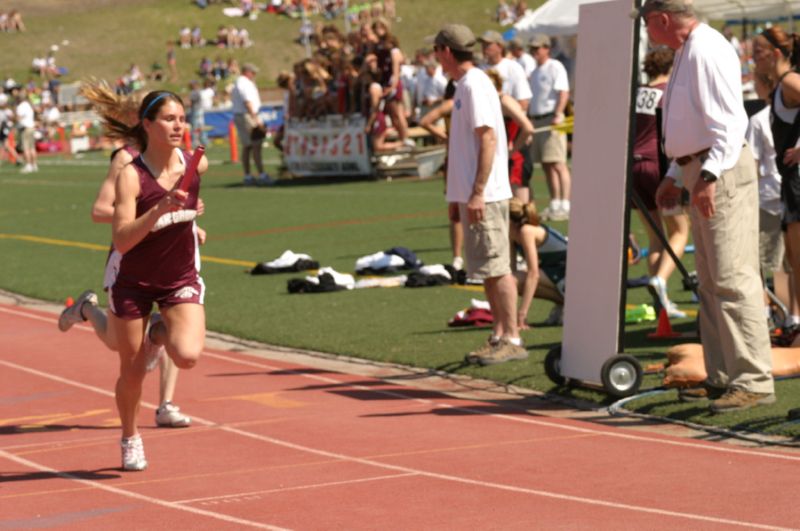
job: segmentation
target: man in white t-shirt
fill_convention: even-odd
[[[525,74],[527,80],[536,68],[537,66],[535,59],[526,51],[521,38],[517,37],[514,37],[508,41],[507,48],[514,60],[521,65]]]
[[[15,111],[18,133],[20,135],[23,152],[23,156],[25,164],[21,170],[22,173],[29,173],[38,171],[37,159],[37,155],[35,147],[35,113],[32,105],[30,104],[27,91],[22,90]]]
[[[264,135],[258,133],[264,126],[259,117],[259,111],[261,104],[259,92],[254,80],[258,71],[258,67],[246,62],[241,69],[241,74],[236,81],[231,96],[234,121],[242,149],[242,161],[244,173],[244,185],[262,184],[267,186],[275,183],[263,169],[262,154],[262,146]],[[251,154],[259,176],[257,182],[250,171],[250,158]]]
[[[519,63],[505,56],[505,42],[500,34],[495,31],[487,31],[479,38],[485,60],[481,67],[483,71],[493,70],[497,71],[503,81],[502,92],[509,95],[519,102],[522,107],[523,111],[527,110],[532,97],[531,89],[523,68]]]
[[[550,57],[551,41],[547,35],[537,34],[532,37],[529,47],[538,66],[530,78],[530,88],[534,95],[528,110],[535,129],[561,124],[565,118],[564,112],[570,96],[568,76],[566,70],[562,63]],[[567,139],[565,133],[552,130],[535,133],[531,148],[531,162],[542,164],[551,199],[550,205],[540,213],[544,219],[557,220],[568,220],[570,211],[571,176],[567,163]]]
[[[483,279],[485,293],[494,317],[493,333],[487,343],[467,356],[468,362],[487,365],[528,358],[528,352],[522,345],[516,316],[516,285],[510,269],[509,222],[508,200],[512,196],[508,176],[508,149],[499,97],[495,88],[488,76],[474,65],[472,51],[476,38],[468,27],[457,24],[447,24],[436,34],[434,50],[442,67],[456,83],[448,146],[447,191],[446,196],[451,209],[458,208],[458,214],[465,228],[464,241],[467,270],[469,277]]]

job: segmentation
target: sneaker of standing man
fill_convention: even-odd
[[[527,350],[522,345],[517,345],[513,342],[504,338],[499,340],[497,344],[489,352],[478,357],[477,362],[483,366],[503,363],[509,361],[522,360],[527,359],[529,355]]]

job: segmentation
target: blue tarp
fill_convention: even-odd
[[[228,132],[229,124],[233,119],[233,113],[229,110],[224,111],[207,111],[204,116],[206,126],[210,126],[212,129],[208,131],[208,136],[212,138],[223,137],[228,137]],[[267,127],[269,131],[275,131],[283,125],[284,121],[284,116],[283,105],[279,104],[267,104],[260,107],[259,112],[260,117]]]

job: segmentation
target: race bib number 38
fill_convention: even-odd
[[[656,110],[661,99],[663,92],[661,89],[649,87],[639,87],[636,100],[636,113],[655,116]]]

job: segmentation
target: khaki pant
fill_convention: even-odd
[[[558,163],[567,161],[567,134],[557,131],[546,131],[541,133],[535,132],[530,148],[532,162],[537,163]],[[546,127],[552,125],[553,115],[543,119],[533,120],[533,124],[535,129]]]
[[[709,219],[702,217],[694,206],[690,208],[700,300],[700,329],[709,384],[720,387],[740,388],[750,392],[774,393],[774,384],[772,373],[771,348],[766,319],[763,310],[763,288],[759,271],[759,239],[758,214],[759,204],[756,167],[750,148],[745,145],[737,165],[722,174],[716,183],[715,201],[716,213]],[[695,159],[682,168],[684,184],[691,192],[699,177],[701,163]]]

